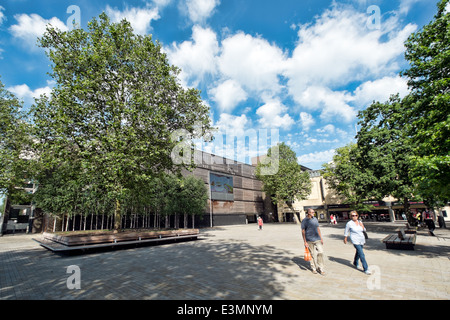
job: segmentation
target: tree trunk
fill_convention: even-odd
[[[411,226],[414,222],[414,219],[412,215],[412,212],[410,211],[410,207],[409,203],[408,198],[404,198],[404,211],[407,217],[407,219]]]
[[[301,223],[298,216],[297,216],[295,211],[293,207],[292,206],[291,204],[289,207],[293,213],[294,220],[296,224],[301,224]]]
[[[119,231],[121,227],[121,205],[119,200],[117,198],[116,201],[114,215],[115,220],[114,227],[114,233],[119,233]]]

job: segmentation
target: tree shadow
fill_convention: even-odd
[[[391,224],[379,222],[364,222],[369,236],[364,246],[364,250],[373,250],[384,251],[388,254],[411,256],[415,256],[427,258],[437,257],[441,255],[450,255],[450,245],[446,245],[444,241],[448,241],[449,230],[443,229],[436,229],[435,232],[436,236],[434,237],[428,234],[428,229],[417,231],[417,238],[414,250],[407,250],[387,249],[385,244],[381,240],[390,234],[397,233],[397,229],[405,227],[403,223],[395,224]],[[332,228],[336,228],[342,230],[341,234],[331,234],[328,236],[332,239],[343,241],[344,235],[345,223],[337,226],[332,226]],[[436,245],[424,242],[425,238],[432,238],[438,241],[443,241],[436,244]],[[351,244],[350,239],[349,242]]]
[[[240,242],[214,243],[207,241],[197,241],[159,246],[110,251],[85,255],[67,256],[56,255],[44,249],[20,250],[0,253],[2,264],[0,299],[110,299],[203,300],[207,299],[216,300],[226,299],[243,300],[275,299],[281,297],[284,287],[277,279],[276,273],[291,262],[285,257],[292,255],[278,248],[267,246],[254,246]],[[67,272],[67,266],[75,265],[80,268],[81,280],[81,290],[69,290],[66,283],[71,274]],[[289,278],[294,275],[284,275]]]

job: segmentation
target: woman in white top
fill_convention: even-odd
[[[344,237],[344,243],[347,244],[347,238],[350,234],[350,239],[356,249],[356,253],[354,259],[353,265],[358,269],[358,260],[361,260],[364,270],[365,274],[371,274],[368,267],[363,249],[365,242],[365,237],[363,233],[366,230],[362,222],[358,220],[358,214],[355,210],[350,212],[351,217],[351,221],[348,222],[345,229]]]

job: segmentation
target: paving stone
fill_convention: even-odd
[[[418,233],[416,251],[387,250],[381,242],[383,237],[400,225],[393,223],[366,223],[370,238],[364,249],[369,265],[376,271],[370,277],[351,265],[355,250],[351,244],[343,245],[343,224],[337,226],[321,225],[324,241],[326,276],[313,274],[304,260],[300,226],[293,224],[267,224],[259,231],[252,225],[219,227],[201,230],[201,240],[189,242],[92,253],[76,256],[60,256],[46,250],[30,239],[37,235],[16,234],[0,237],[0,300],[25,299],[52,299],[77,300],[90,299],[209,300],[233,299],[237,300],[368,299],[398,300],[403,299],[450,299],[450,229],[436,229],[436,237],[431,237],[425,232]],[[67,268],[73,265],[79,266],[81,274],[81,290],[67,288],[67,279],[73,274],[67,273]]]

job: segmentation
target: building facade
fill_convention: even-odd
[[[343,200],[332,190],[328,186],[325,179],[320,175],[320,171],[310,171],[310,175],[312,184],[312,189],[309,197],[305,200],[293,202],[292,207],[283,206],[282,210],[286,212],[294,212],[301,221],[304,218],[308,209],[315,209],[317,219],[321,222],[329,222],[331,214],[335,216],[338,222],[350,220],[349,214],[351,210],[350,205],[343,203]],[[378,201],[368,201],[365,203],[373,205],[371,212],[362,214],[361,217],[370,221],[398,221],[404,220],[403,213],[403,204],[396,199],[390,196]],[[411,211],[414,217],[418,213],[420,213],[431,210],[422,202],[410,201],[409,203]],[[436,220],[438,215],[443,216],[445,221],[450,221],[450,202],[447,205],[434,211],[434,219]]]
[[[207,188],[209,196],[208,204],[202,219],[195,224],[206,227],[209,226],[234,225],[255,222],[258,216],[262,216],[267,221],[272,216],[275,209],[262,190],[262,182],[256,178],[255,173],[256,166],[254,166],[205,152],[196,150],[194,154],[194,161],[197,167],[191,172],[183,170],[183,175],[192,175],[203,180]]]

